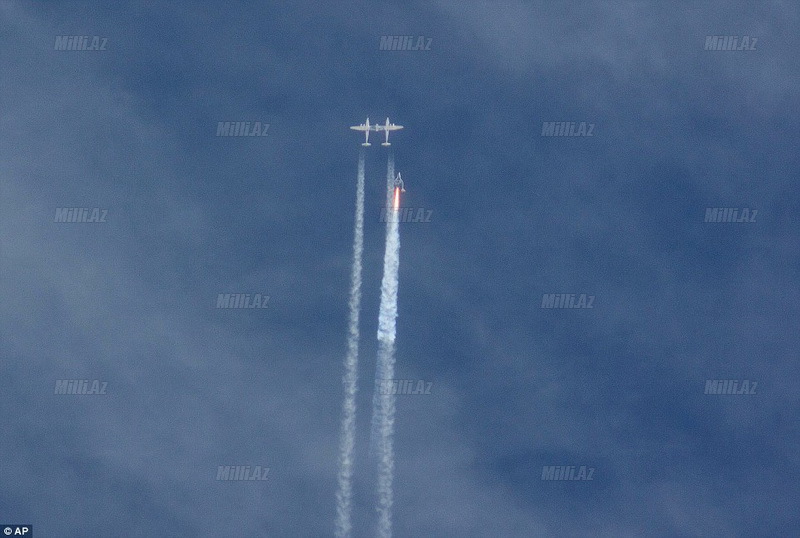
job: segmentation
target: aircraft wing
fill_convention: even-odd
[[[384,125],[379,127],[382,130],[386,130],[391,131],[398,130],[403,128],[404,127],[400,125],[390,124],[388,127]]]
[[[363,131],[374,130],[372,126],[368,127],[365,125],[358,125],[356,126],[351,126],[350,129],[359,131]]]

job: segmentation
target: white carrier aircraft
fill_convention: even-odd
[[[350,129],[365,132],[365,142],[361,145],[367,147],[371,145],[368,140],[370,131],[376,131],[378,130],[376,126],[371,126],[369,122],[369,118],[367,116],[366,123],[350,127]]]
[[[384,125],[379,124],[375,125],[375,131],[385,131],[385,142],[380,145],[384,146],[390,146],[389,139],[389,135],[390,131],[398,130],[403,129],[403,126],[390,123],[388,116]]]

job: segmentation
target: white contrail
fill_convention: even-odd
[[[387,232],[379,316],[378,337],[379,344],[378,355],[378,367],[376,372],[378,399],[379,439],[377,444],[378,456],[377,506],[378,520],[378,536],[382,538],[390,538],[392,533],[391,517],[393,498],[393,473],[394,467],[393,438],[395,411],[395,397],[390,389],[394,375],[399,261],[399,223],[392,210],[393,206],[391,202],[394,183],[394,157],[390,152],[387,167]]]
[[[370,457],[378,458],[379,452],[378,444],[381,438],[381,428],[380,411],[381,407],[380,388],[387,378],[382,370],[386,361],[380,360],[380,347],[379,349],[379,358],[376,365],[375,382],[373,397],[373,411],[371,421],[369,452]],[[392,197],[394,182],[394,162],[393,151],[391,150],[387,161],[386,190],[386,209],[385,214],[387,219],[386,224],[386,243],[385,258],[389,251],[389,238],[391,233],[390,228],[393,220],[392,207]],[[380,312],[389,306],[382,291],[381,299]],[[385,284],[387,272],[386,259],[385,259],[382,289]],[[380,341],[380,328],[379,330],[379,343]]]
[[[356,401],[358,370],[359,322],[361,291],[364,222],[364,213],[365,153],[362,147],[359,153],[356,199],[353,252],[353,258],[349,304],[349,324],[347,344],[347,354],[345,360],[345,372],[343,376],[344,395],[340,436],[340,450],[337,499],[337,510],[335,526],[335,537],[346,538],[351,535],[352,527],[351,517],[352,489],[356,419]]]

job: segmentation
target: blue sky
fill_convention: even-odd
[[[358,142],[348,125],[389,117],[406,128],[392,135],[397,167],[406,182],[405,206],[430,212],[430,222],[402,223],[396,377],[431,382],[431,394],[398,396],[394,524],[396,536],[788,536],[800,534],[797,444],[800,252],[798,245],[798,8],[793,2],[504,2],[196,3],[0,2],[0,293],[0,355],[3,364],[0,521],[32,523],[37,536],[332,536]],[[374,534],[374,465],[366,454],[384,229],[380,219],[387,152],[377,144],[367,150],[366,235],[354,521],[356,537]],[[271,125],[265,138],[216,137],[218,121],[261,121]],[[266,294],[269,306],[259,310],[215,309],[218,293]],[[706,379],[756,380],[756,395],[704,395]],[[554,292],[594,295],[592,309],[544,309],[541,296]],[[220,465],[262,465],[271,469],[264,481],[217,481]],[[106,381],[104,395],[56,395],[53,385],[64,378]],[[756,208],[755,223],[704,223],[708,207]],[[54,51],[59,34],[107,37],[104,51]],[[430,37],[430,51],[384,51],[378,45],[386,34]],[[54,223],[57,207],[107,209],[104,223]],[[593,123],[592,137],[542,137],[543,121]],[[756,50],[704,51],[708,35],[756,36]],[[543,466],[592,466],[592,481],[542,481]]]

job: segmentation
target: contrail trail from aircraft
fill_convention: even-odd
[[[394,376],[396,327],[400,241],[399,234],[399,221],[394,213],[396,206],[391,204],[394,191],[394,155],[390,152],[387,164],[387,231],[379,315],[378,338],[379,344],[376,377],[377,415],[379,428],[377,448],[378,458],[377,507],[378,517],[378,536],[382,538],[390,538],[392,533],[393,474],[394,466],[393,441],[395,410],[395,397],[388,388]],[[375,408],[372,415],[375,419]]]
[[[370,456],[377,458],[379,449],[378,444],[381,438],[380,429],[380,410],[381,406],[380,393],[380,388],[384,382],[381,380],[390,379],[386,377],[384,372],[381,370],[385,362],[379,359],[377,362],[375,376],[375,386],[373,396],[373,411],[371,421],[371,426],[369,452]],[[389,156],[387,162],[386,189],[386,210],[385,214],[387,219],[386,226],[386,248],[385,252],[388,252],[388,245],[391,223],[395,216],[390,209],[392,206],[392,195],[394,183],[394,158],[393,151],[390,150]],[[384,308],[384,297],[382,292],[380,311],[382,312]],[[384,283],[386,278],[386,261],[384,261]]]
[[[345,364],[345,372],[343,376],[344,395],[340,436],[340,450],[337,498],[337,510],[334,535],[338,538],[349,538],[352,530],[351,512],[352,496],[352,484],[356,421],[356,401],[358,369],[359,323],[361,294],[364,218],[365,151],[362,147],[359,152],[356,198],[352,269],[349,302],[349,323]]]

